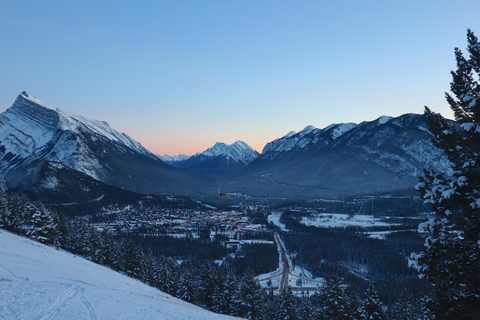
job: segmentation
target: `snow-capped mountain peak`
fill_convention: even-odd
[[[226,155],[228,154],[230,149],[228,145],[224,143],[220,142],[216,142],[214,146],[209,148],[202,153],[196,153],[198,154],[202,154],[206,156],[211,157]]]
[[[48,106],[40,100],[31,94],[25,91],[24,91],[19,95],[22,97],[36,104],[48,109],[53,109]]]
[[[59,123],[59,117],[55,110],[48,107],[42,102],[27,92],[22,92],[16,99],[13,105],[5,112],[0,115],[0,148],[4,147],[4,154],[9,154],[13,157],[17,156],[23,158],[46,145],[52,138],[55,130]]]
[[[242,163],[247,166],[251,162],[258,156],[258,152],[256,151],[243,141],[237,141],[230,145],[220,142],[215,143],[215,145],[202,153],[196,154],[199,156],[201,155],[208,158],[220,157],[224,157],[228,160],[231,160]]]
[[[39,161],[51,161],[60,163],[70,168],[84,173],[98,180],[121,187],[137,185],[128,170],[137,170],[141,166],[125,159],[135,159],[147,166],[166,166],[154,155],[147,150],[139,143],[127,135],[119,132],[112,128],[104,121],[93,120],[59,109],[53,109],[30,93],[22,92],[8,110],[0,114],[0,180],[6,178],[7,173],[14,169],[27,167]]]
[[[267,159],[274,159],[281,153],[290,151],[294,149],[303,149],[312,144],[318,143],[321,139],[325,145],[326,144],[330,143],[330,140],[334,140],[350,130],[357,125],[353,123],[347,123],[343,124],[333,124],[328,126],[323,129],[319,129],[311,125],[308,126],[299,132],[291,131],[286,135],[267,144],[262,151],[262,158]]]
[[[56,110],[52,108],[28,92],[24,91],[17,98],[12,107],[7,110],[0,118],[0,124],[2,120],[12,122],[15,127],[25,135],[27,141],[33,139],[35,149],[43,147],[53,135],[53,131],[57,130],[70,131],[75,133],[79,133],[79,126],[82,125],[95,133],[100,135],[110,140],[124,145],[146,155],[152,154],[139,143],[124,133],[121,133],[111,128],[107,122],[89,119],[57,108]]]
[[[171,156],[166,154],[162,156],[158,155],[157,155],[161,160],[169,164],[180,161],[184,161],[190,159],[188,158],[192,157],[184,154],[182,154]]]
[[[297,134],[303,136],[307,135],[312,132],[319,129],[317,129],[317,128],[311,125],[310,125],[306,127]]]
[[[255,160],[260,154],[243,141],[237,141],[230,145],[220,142],[215,143],[213,146],[201,153],[198,153],[184,160],[171,162],[165,161],[176,168],[183,169],[193,172],[198,172],[216,175],[231,171],[235,171],[245,167]]]
[[[230,145],[229,145],[222,142],[218,142],[212,147],[203,152],[204,155],[213,157],[218,156],[229,155],[232,151],[233,150],[239,151],[243,149],[244,150],[253,150],[252,148],[247,145],[247,144],[241,141],[237,141]]]

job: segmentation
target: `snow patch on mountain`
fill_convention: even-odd
[[[318,130],[317,128],[311,125],[310,125],[306,127],[297,134],[302,137],[307,135],[316,130]]]
[[[354,123],[347,123],[343,124],[340,124],[336,125],[331,134],[331,136],[334,140],[355,127],[356,127],[356,124]],[[326,130],[325,128],[324,130]]]
[[[291,131],[285,135],[284,138],[288,138],[296,134],[296,132],[295,131]]]
[[[384,124],[393,119],[392,117],[388,116],[382,116],[376,120],[379,125]]]

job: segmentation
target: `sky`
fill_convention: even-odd
[[[205,150],[218,142],[231,143],[242,140],[260,152],[266,143],[310,125],[320,128],[336,123],[371,121],[383,115],[398,116],[407,113],[422,113],[425,105],[449,118],[453,116],[444,98],[451,81],[450,71],[455,69],[454,48],[458,47],[465,52],[467,27],[480,34],[480,1],[409,1],[366,0],[362,1],[306,1],[222,0],[122,1],[0,0],[0,113],[9,108],[21,91],[27,91],[48,105],[93,119],[107,121],[114,129],[128,134],[154,153],[161,155],[194,154]]]

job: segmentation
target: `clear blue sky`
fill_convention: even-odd
[[[446,116],[452,117],[444,98],[444,92],[449,90],[450,70],[455,69],[454,47],[465,49],[467,27],[480,35],[480,1],[330,1],[199,1],[47,1],[0,0],[0,113],[10,107],[18,94],[25,89],[50,106],[108,122],[112,127],[133,137],[153,152],[160,154],[191,154],[203,151],[219,140],[228,144],[241,139],[259,151],[267,143],[293,130],[298,131],[308,125],[322,128],[332,123],[372,121],[382,115],[397,116],[409,112],[422,113],[424,104]]]

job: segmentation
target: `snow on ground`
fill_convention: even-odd
[[[66,252],[58,250],[12,234],[0,229],[0,318],[4,320],[15,319],[126,319],[162,319],[166,320],[239,319],[213,313],[175,298],[140,282]]]
[[[317,291],[319,286],[321,286],[325,282],[324,278],[317,278],[313,279],[312,273],[305,269],[294,265],[288,252],[284,248],[290,268],[288,278],[288,285],[292,288],[294,295],[301,297],[306,295],[308,296]],[[277,242],[277,246],[279,254],[279,261],[278,268],[274,271],[257,276],[260,286],[268,290],[272,288],[275,295],[279,294],[278,288],[279,288],[283,272],[283,264],[281,256],[281,250]],[[277,236],[281,246],[286,247],[280,236]]]
[[[276,212],[271,214],[268,217],[268,222],[271,223],[272,223],[277,226],[283,231],[288,231],[286,228],[285,224],[284,224],[279,221],[282,214],[283,213]]]
[[[387,235],[397,232],[404,232],[404,230],[392,230],[388,231],[376,231],[366,232],[363,234],[368,234],[370,238],[374,239],[385,240]]]
[[[380,218],[376,218],[370,215],[356,215],[352,217],[347,214],[329,213],[325,213],[312,217],[303,217],[301,223],[308,226],[323,227],[346,227],[350,226],[365,227],[376,227],[383,226],[381,227],[391,226],[392,224],[386,222],[382,222]]]
[[[289,274],[288,281],[288,285],[292,288],[294,295],[301,297],[305,295],[310,295],[317,292],[318,288],[324,284],[325,280],[324,278],[317,278],[313,279],[310,272],[300,267],[294,267],[293,270],[291,269]],[[272,272],[260,275],[257,278],[261,287],[268,290],[273,287],[274,296],[279,294],[278,290],[280,283],[282,275],[282,267]],[[269,287],[269,285],[269,279],[271,283]]]

